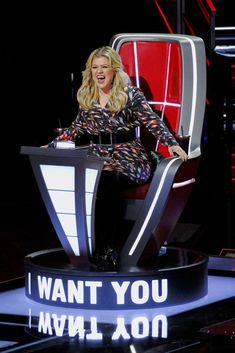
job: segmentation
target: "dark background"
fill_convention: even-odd
[[[53,3],[34,2],[7,3],[1,10],[0,30],[1,36],[1,64],[0,75],[1,97],[1,191],[0,206],[1,218],[0,239],[1,243],[0,256],[0,281],[24,275],[23,262],[24,256],[31,252],[60,245],[50,223],[36,185],[29,161],[26,156],[20,155],[20,145],[39,146],[51,140],[54,135],[53,129],[59,125],[66,126],[74,119],[76,112],[75,93],[81,82],[81,73],[88,55],[96,47],[108,44],[114,34],[128,32],[155,32],[167,33],[167,29],[158,12],[154,0],[132,0],[106,1],[102,0],[98,2],[89,1],[83,2],[62,1]],[[218,154],[217,140],[224,147],[224,136],[218,125],[222,108],[215,105],[213,120],[207,112],[204,134],[212,138],[203,140],[203,155],[198,184],[192,195],[180,221],[198,232],[189,246],[211,253],[217,254],[222,247],[234,246],[230,228],[232,219],[231,190],[227,184],[227,171],[219,167],[223,155]],[[217,3],[216,25],[234,25],[230,0]],[[222,85],[218,83],[221,78],[214,77],[216,91],[222,105],[224,95]],[[212,164],[214,169],[213,176],[211,170]]]

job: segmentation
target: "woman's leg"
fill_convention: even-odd
[[[112,249],[119,251],[126,235],[127,229],[124,229],[125,225],[124,219],[125,209],[125,205],[124,190],[134,183],[126,177],[119,173],[107,171],[103,171],[100,180],[97,192],[95,215],[95,245],[96,253],[100,254],[104,254],[107,250]]]

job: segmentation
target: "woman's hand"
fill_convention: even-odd
[[[187,153],[178,145],[171,145],[173,146],[169,146],[168,149],[171,156],[175,156],[173,155],[176,154],[180,157],[182,161],[187,161],[188,157]]]

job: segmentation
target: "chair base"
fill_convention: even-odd
[[[138,266],[122,268],[114,271],[99,271],[92,265],[75,267],[70,264],[63,249],[52,249],[33,253],[25,257],[26,296],[34,301],[45,304],[60,307],[101,310],[117,310],[136,309],[157,308],[183,304],[197,300],[207,295],[208,288],[207,279],[207,269],[208,259],[206,255],[186,249],[167,247],[162,247],[160,253],[150,265],[138,267]]]

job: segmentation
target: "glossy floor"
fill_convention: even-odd
[[[24,287],[20,286],[11,290],[5,290],[0,293],[0,352],[39,352],[64,353],[95,352],[146,353],[169,352],[212,352],[225,353],[235,352],[235,277],[230,275],[224,276],[208,275],[208,295],[201,299],[194,302],[182,305],[144,310],[110,311],[68,309],[39,304],[25,297]]]

